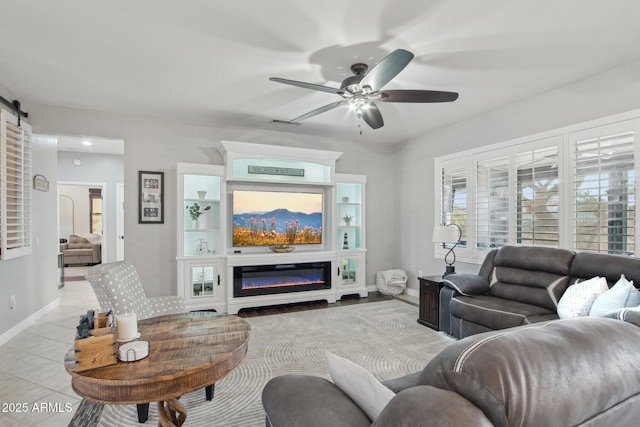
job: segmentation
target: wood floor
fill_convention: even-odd
[[[362,299],[357,295],[352,296],[348,295],[343,297],[334,304],[328,304],[325,300],[287,304],[277,305],[262,307],[241,309],[238,314],[239,317],[247,318],[268,315],[296,312],[300,311],[311,310],[357,304],[361,304],[382,301],[392,300],[395,297],[386,296],[374,291],[368,293],[368,297]]]

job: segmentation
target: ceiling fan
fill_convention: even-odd
[[[340,106],[347,105],[353,110],[358,118],[362,118],[371,128],[376,129],[381,128],[384,124],[381,113],[374,101],[390,102],[419,103],[453,102],[458,98],[458,93],[452,92],[425,90],[388,90],[382,91],[381,89],[407,66],[414,56],[410,51],[398,49],[388,55],[370,69],[367,64],[359,63],[351,65],[351,70],[354,74],[343,81],[339,89],[327,86],[273,77],[269,80],[294,86],[340,95],[344,99],[319,108],[297,117],[288,122],[293,124],[331,110]]]

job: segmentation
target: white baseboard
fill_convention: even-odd
[[[419,291],[420,290],[416,289],[405,288],[403,292],[403,293],[413,297],[419,298]],[[377,286],[375,285],[367,285],[367,290],[370,292],[377,291]]]
[[[403,293],[413,297],[419,298],[419,290],[416,289],[406,288]]]
[[[55,300],[44,307],[35,313],[11,328],[0,336],[0,346],[4,345],[10,340],[18,335],[25,330],[30,326],[34,325],[37,321],[57,307],[58,307],[60,302],[59,298],[56,298]]]

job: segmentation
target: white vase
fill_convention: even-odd
[[[194,219],[193,221],[192,219],[192,228],[198,230],[200,226],[199,221],[198,219]]]
[[[197,191],[198,196],[200,200],[201,200],[205,199],[206,195],[206,191]]]

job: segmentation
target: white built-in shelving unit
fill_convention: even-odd
[[[338,152],[238,142],[224,141],[218,147],[224,158],[224,165],[177,163],[177,234],[178,292],[184,299],[189,309],[214,309],[219,312],[235,314],[242,308],[324,299],[331,303],[348,294],[368,295],[365,279],[366,250],[365,213],[366,176],[335,173],[335,163],[342,153]],[[321,243],[296,246],[294,251],[289,253],[274,253],[264,246],[234,247],[232,243],[232,195],[234,190],[250,190],[310,192],[323,194],[323,231]],[[325,289],[251,296],[234,296],[234,268],[239,267],[267,265],[281,265],[310,262],[331,262],[331,288]],[[204,212],[195,224],[187,208],[197,204]]]

